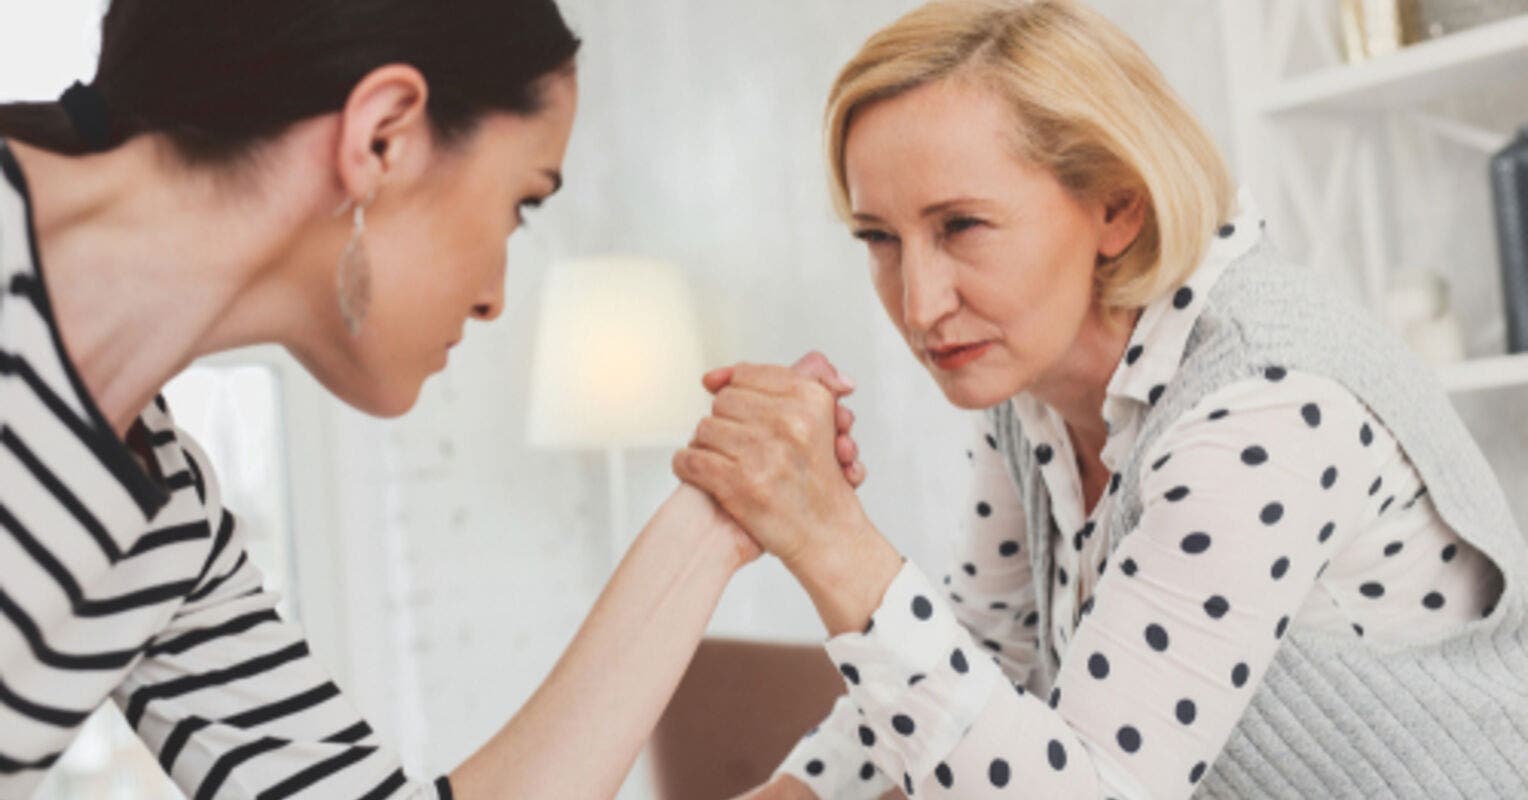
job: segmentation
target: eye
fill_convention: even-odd
[[[945,222],[944,233],[948,236],[958,234],[985,224],[983,221],[974,217],[964,216],[957,216],[949,219]]]
[[[863,229],[853,232],[854,237],[872,246],[880,244],[885,244],[895,241],[895,237],[884,231],[873,229]]]

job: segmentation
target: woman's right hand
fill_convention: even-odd
[[[790,369],[798,374],[816,379],[833,394],[838,403],[835,408],[835,420],[837,432],[834,449],[845,478],[853,488],[858,489],[867,479],[867,471],[863,463],[858,459],[859,453],[857,444],[852,437],[852,428],[855,418],[854,413],[842,404],[842,399],[852,393],[855,387],[852,381],[842,376],[827,358],[819,352],[813,351],[795,362]],[[703,378],[703,383],[708,392],[715,395],[731,383],[734,371],[733,367],[723,367],[708,373]]]
[[[858,458],[858,447],[851,437],[854,415],[851,411],[839,403],[835,416],[837,435],[835,451],[845,478],[856,490],[865,480],[868,473]],[[720,517],[710,523],[729,529],[734,537],[740,560],[739,567],[752,562],[762,555],[762,547],[704,492],[683,482],[673,497],[694,493],[706,501],[701,505]],[[853,383],[841,376],[824,355],[814,351],[797,361],[791,368],[793,372],[817,380],[840,400],[854,390]],[[713,395],[725,388],[731,382],[732,368],[722,368],[707,374],[702,380],[706,388]],[[665,514],[665,508],[660,508],[659,514]]]

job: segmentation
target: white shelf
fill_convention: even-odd
[[[1518,387],[1528,387],[1528,353],[1477,359],[1438,368],[1438,375],[1446,390],[1452,394],[1466,393],[1474,391]]]
[[[1528,15],[1523,15],[1428,41],[1362,63],[1325,68],[1274,85],[1259,107],[1264,114],[1280,114],[1406,108],[1436,97],[1486,85],[1507,75],[1528,77]]]

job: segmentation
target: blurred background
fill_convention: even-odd
[[[631,336],[654,331],[656,317],[685,323],[656,333],[658,358],[710,367],[740,360],[786,362],[819,348],[861,387],[850,401],[870,479],[860,492],[872,518],[912,560],[940,572],[962,500],[964,413],[950,409],[884,318],[871,291],[863,251],[831,214],[820,147],[822,103],[836,71],[868,35],[917,4],[911,0],[776,0],[767,4],[700,0],[563,0],[562,7],[586,45],[580,58],[581,108],[565,169],[568,187],[511,240],[506,312],[495,326],[476,326],[406,419],[386,422],[365,418],[330,399],[282,354],[259,350],[224,355],[193,368],[167,390],[178,417],[217,461],[228,502],[257,534],[254,556],[310,634],[314,650],[418,775],[448,770],[497,729],[532,692],[578,626],[627,540],[674,486],[667,462],[680,433],[641,437],[533,408],[536,392],[571,392],[537,355],[537,330],[560,331],[560,276],[595,255],[618,254],[658,264],[674,313],[630,313]],[[1088,0],[1140,42],[1220,143],[1269,216],[1272,238],[1369,304],[1434,364],[1499,473],[1522,521],[1528,509],[1528,356],[1512,355],[1488,164],[1528,119],[1528,4],[1511,0],[1237,0]],[[102,0],[0,0],[0,99],[48,99],[93,72]],[[111,709],[103,710],[53,772],[41,798],[178,798]],[[776,563],[751,565],[728,590],[710,631],[714,635],[813,644],[823,633],[808,601]],[[689,390],[653,412],[695,420],[698,371]],[[621,797],[656,797],[642,762]],[[589,370],[609,368],[610,355],[592,352]]]

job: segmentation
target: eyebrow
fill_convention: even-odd
[[[980,202],[978,198],[968,197],[960,197],[938,202],[925,207],[920,212],[919,217],[929,217],[940,213],[962,204]],[[870,214],[861,212],[852,215],[855,221],[878,223],[883,221],[879,218]]]

